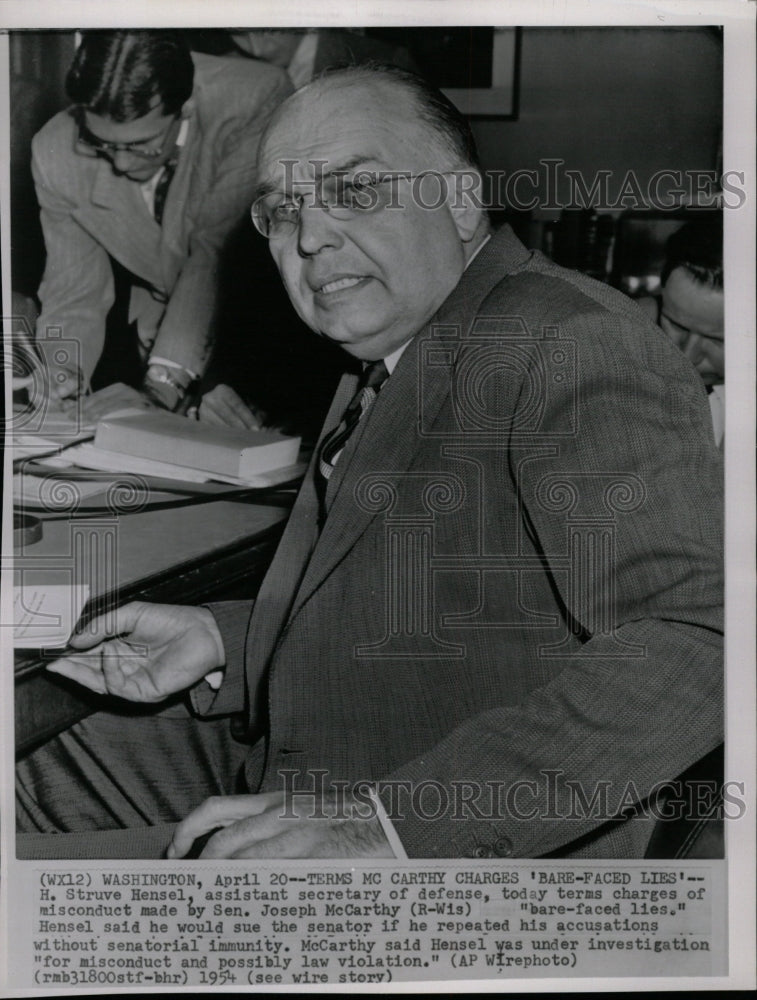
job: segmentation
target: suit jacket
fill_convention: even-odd
[[[250,790],[375,780],[409,856],[642,857],[653,824],[635,811],[662,783],[678,775],[722,740],[720,467],[702,383],[668,338],[622,295],[525,249],[506,227],[483,248],[432,321],[416,335],[340,458],[328,487],[330,509],[321,533],[312,467],[253,609],[241,603],[214,607],[227,650],[227,679],[206,709],[211,715],[245,707],[260,738],[252,744],[245,771]],[[354,390],[354,376],[345,376],[323,430],[334,427]]]
[[[212,327],[216,304],[218,257],[232,228],[246,216],[254,190],[256,151],[261,132],[273,109],[292,91],[285,73],[266,64],[194,54],[195,74],[193,94],[185,109],[190,125],[168,193],[161,227],[150,215],[138,184],[114,174],[107,160],[76,152],[76,126],[69,109],[54,116],[33,139],[33,170],[47,252],[46,266],[39,293],[42,306],[36,337],[43,343],[51,327],[60,329],[68,350],[79,354],[79,366],[87,379],[92,375],[104,344],[105,318],[115,296],[110,254],[135,277],[128,319],[137,321],[143,348],[200,374],[205,370],[212,346]]]

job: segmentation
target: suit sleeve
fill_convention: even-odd
[[[546,459],[510,467],[522,504],[522,520],[536,542],[571,629],[582,638],[578,655],[566,656],[564,670],[516,706],[494,707],[461,725],[427,753],[387,777],[393,782],[434,782],[450,802],[461,803],[461,791],[474,805],[433,823],[405,808],[394,824],[409,856],[475,856],[478,847],[514,857],[541,857],[608,827],[650,796],[657,784],[674,778],[720,743],[723,733],[721,467],[712,436],[704,393],[689,373],[667,357],[659,375],[641,352],[626,348],[633,338],[626,321],[589,314],[574,316],[565,326],[568,336],[580,325],[594,332],[578,359],[576,393],[548,398],[540,427],[560,443]],[[573,551],[568,573],[555,564]],[[386,790],[381,796],[391,815],[395,806]],[[499,799],[494,803],[486,783],[496,783]],[[557,437],[575,418],[575,434]],[[507,670],[506,645],[503,641],[501,669]]]
[[[193,709],[198,715],[210,717],[228,715],[245,711],[247,706],[245,675],[245,650],[250,618],[255,601],[242,601],[216,602],[207,606],[214,617],[222,639],[225,655],[222,684],[216,690],[204,680],[191,689],[189,693]]]
[[[41,312],[37,322],[37,342],[50,367],[79,368],[86,381],[90,379],[101,354],[104,342],[106,317],[114,299],[113,276],[109,258],[103,247],[80,226],[73,214],[75,205],[56,188],[54,176],[34,140],[32,170],[38,199],[46,252],[45,270],[39,290]],[[56,356],[61,348],[71,356],[71,362],[62,362]],[[59,329],[62,344],[50,333]]]
[[[172,292],[152,350],[155,355],[172,360],[198,375],[203,374],[210,358],[217,301],[219,256],[233,228],[243,220],[250,207],[256,180],[256,156],[261,133],[274,109],[285,99],[291,88],[283,74],[273,76],[273,83],[259,99],[253,113],[230,120],[225,130],[216,139],[220,146],[215,177],[201,204],[187,207],[195,216],[187,257]]]

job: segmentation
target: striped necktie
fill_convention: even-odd
[[[365,367],[356,392],[345,411],[340,424],[325,437],[320,447],[318,468],[321,476],[326,481],[330,478],[339,455],[345,446],[361,418],[374,402],[389,374],[383,359],[370,364]]]

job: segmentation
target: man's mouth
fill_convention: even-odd
[[[366,276],[358,276],[353,275],[349,276],[344,276],[332,279],[324,283],[317,288],[317,294],[328,295],[354,287],[367,280]]]

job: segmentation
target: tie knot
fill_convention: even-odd
[[[365,366],[361,380],[361,388],[370,388],[377,392],[381,387],[388,377],[389,373],[383,360],[378,360]]]

